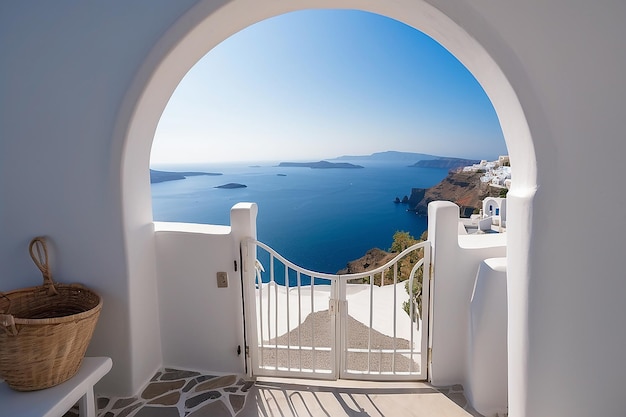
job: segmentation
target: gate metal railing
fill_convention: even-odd
[[[324,379],[345,378],[379,380],[426,379],[427,334],[430,261],[430,243],[426,241],[411,246],[382,266],[366,272],[343,275],[320,273],[300,267],[287,260],[266,244],[252,239],[242,242],[242,257],[244,268],[244,292],[246,300],[246,317],[251,373],[258,376],[293,376]]]

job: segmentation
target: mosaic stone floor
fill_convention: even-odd
[[[138,396],[127,398],[97,397],[98,417],[282,417],[317,416],[381,416],[399,415],[481,417],[467,402],[461,385],[435,388],[425,383],[414,383],[408,388],[390,383],[352,382],[350,387],[341,386],[342,382],[295,380],[264,381],[256,383],[235,375],[208,375],[197,372],[165,368],[157,373]],[[62,417],[78,417],[78,409],[74,408]],[[408,403],[419,412],[405,408]]]
[[[221,376],[205,375],[198,372],[186,371],[166,368],[156,374],[138,396],[127,398],[111,398],[101,397],[97,399],[99,417],[235,417],[245,404],[246,397],[254,382],[245,380],[237,375],[225,375]],[[66,413],[64,417],[78,417],[78,410],[75,408]]]

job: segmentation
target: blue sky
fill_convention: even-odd
[[[158,125],[151,154],[151,163],[317,160],[345,155],[364,155],[381,151],[392,150],[481,159],[494,159],[507,152],[500,126],[490,101],[478,83],[462,64],[440,45],[421,32],[395,20],[366,12],[345,10],[307,10],[282,15],[257,23],[228,38],[203,57],[185,76],[170,99]]]

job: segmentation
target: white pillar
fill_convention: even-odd
[[[432,264],[433,268],[432,283],[432,316],[430,333],[432,352],[430,375],[432,383],[437,386],[457,384],[467,384],[468,329],[469,325],[470,302],[479,265],[484,259],[506,256],[506,234],[487,234],[459,235],[459,208],[456,204],[445,201],[439,201],[428,204],[428,237],[432,244]]]
[[[430,374],[432,383],[437,386],[456,384],[463,380],[465,365],[464,357],[465,353],[463,348],[459,349],[459,341],[464,341],[466,333],[466,321],[458,318],[465,315],[462,311],[463,302],[458,299],[460,292],[456,290],[457,261],[459,255],[458,236],[459,208],[456,204],[445,201],[436,201],[428,204],[428,238],[432,243],[433,287],[431,288],[432,304],[432,321],[431,334],[432,358]]]
[[[247,360],[246,350],[246,346],[257,346],[255,295],[254,287],[255,273],[256,249],[255,245],[249,245],[241,246],[246,239],[257,239],[256,219],[258,212],[258,206],[254,203],[237,203],[231,210],[231,229],[232,241],[236,251],[241,250],[240,266],[243,278],[242,287],[244,318],[242,328],[245,333],[245,346],[242,346],[243,351],[242,358],[245,363],[247,376],[252,376],[252,363]]]
[[[258,211],[258,207],[256,203],[246,202],[241,202],[234,205],[231,210],[231,225],[233,237],[240,238],[248,237],[256,239],[257,235],[256,224],[256,220]]]

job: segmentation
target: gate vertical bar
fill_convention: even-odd
[[[311,312],[311,332],[312,364],[312,370],[315,374],[316,366],[316,358],[315,341],[314,318],[313,314],[315,311],[314,307],[315,277],[311,276],[310,292]]]
[[[297,270],[297,280],[298,302],[298,340],[299,362],[298,360],[299,366],[299,371],[302,372],[302,346],[301,335],[302,315],[301,292],[301,272]]]
[[[270,281],[273,287],[274,291],[274,323],[275,321],[274,333],[275,347],[274,345],[275,353],[275,369],[278,370],[278,290],[277,285],[275,279],[275,259],[273,254],[270,259]],[[271,317],[269,312],[271,304],[268,299],[268,328],[271,328]],[[271,341],[271,330],[268,330],[268,337]]]
[[[287,344],[287,369],[289,370],[291,367],[291,361],[290,359],[291,355],[290,330],[290,298],[289,289],[290,289],[289,282],[289,268],[285,264],[285,278],[284,276],[285,281],[286,301],[286,318],[287,326],[286,330]]]
[[[369,318],[368,339],[367,362],[367,371],[371,373],[371,352],[373,321],[373,302],[374,280],[375,276],[372,274],[370,277],[370,281],[369,304]]]
[[[265,353],[264,346],[263,318],[263,287],[261,271],[257,269],[256,273],[257,277],[258,293],[259,307],[258,309],[259,313],[259,317],[258,319],[261,324],[259,327],[260,331],[260,366],[263,366],[264,362],[264,357]],[[269,288],[268,290],[268,298],[269,296]]]
[[[423,249],[424,249],[422,283],[422,325],[421,330],[422,334],[421,341],[421,350],[420,371],[422,376],[426,379],[428,378],[429,368],[429,356],[431,340],[432,318],[431,314],[432,310],[431,295],[430,296],[432,279],[431,248],[430,241],[427,241]]]
[[[340,328],[338,317],[340,317],[339,286],[337,280],[331,280],[330,296],[333,301],[334,309],[334,313],[330,321],[332,340],[329,341],[330,345],[329,360],[331,368],[331,373],[336,380],[338,373],[338,367],[340,361],[336,347]]]
[[[413,301],[413,295],[412,297],[414,275],[415,274],[411,273],[409,280],[409,314],[411,326],[410,329],[410,354],[409,369],[409,373],[413,372],[414,356],[414,333],[413,318],[415,313],[414,309],[416,304]]]
[[[394,287],[393,302],[393,345],[392,368],[392,372],[395,373],[396,371],[396,365],[395,360],[397,352],[397,292],[397,288],[396,290],[397,282],[397,262],[394,266],[394,278],[393,283]]]

